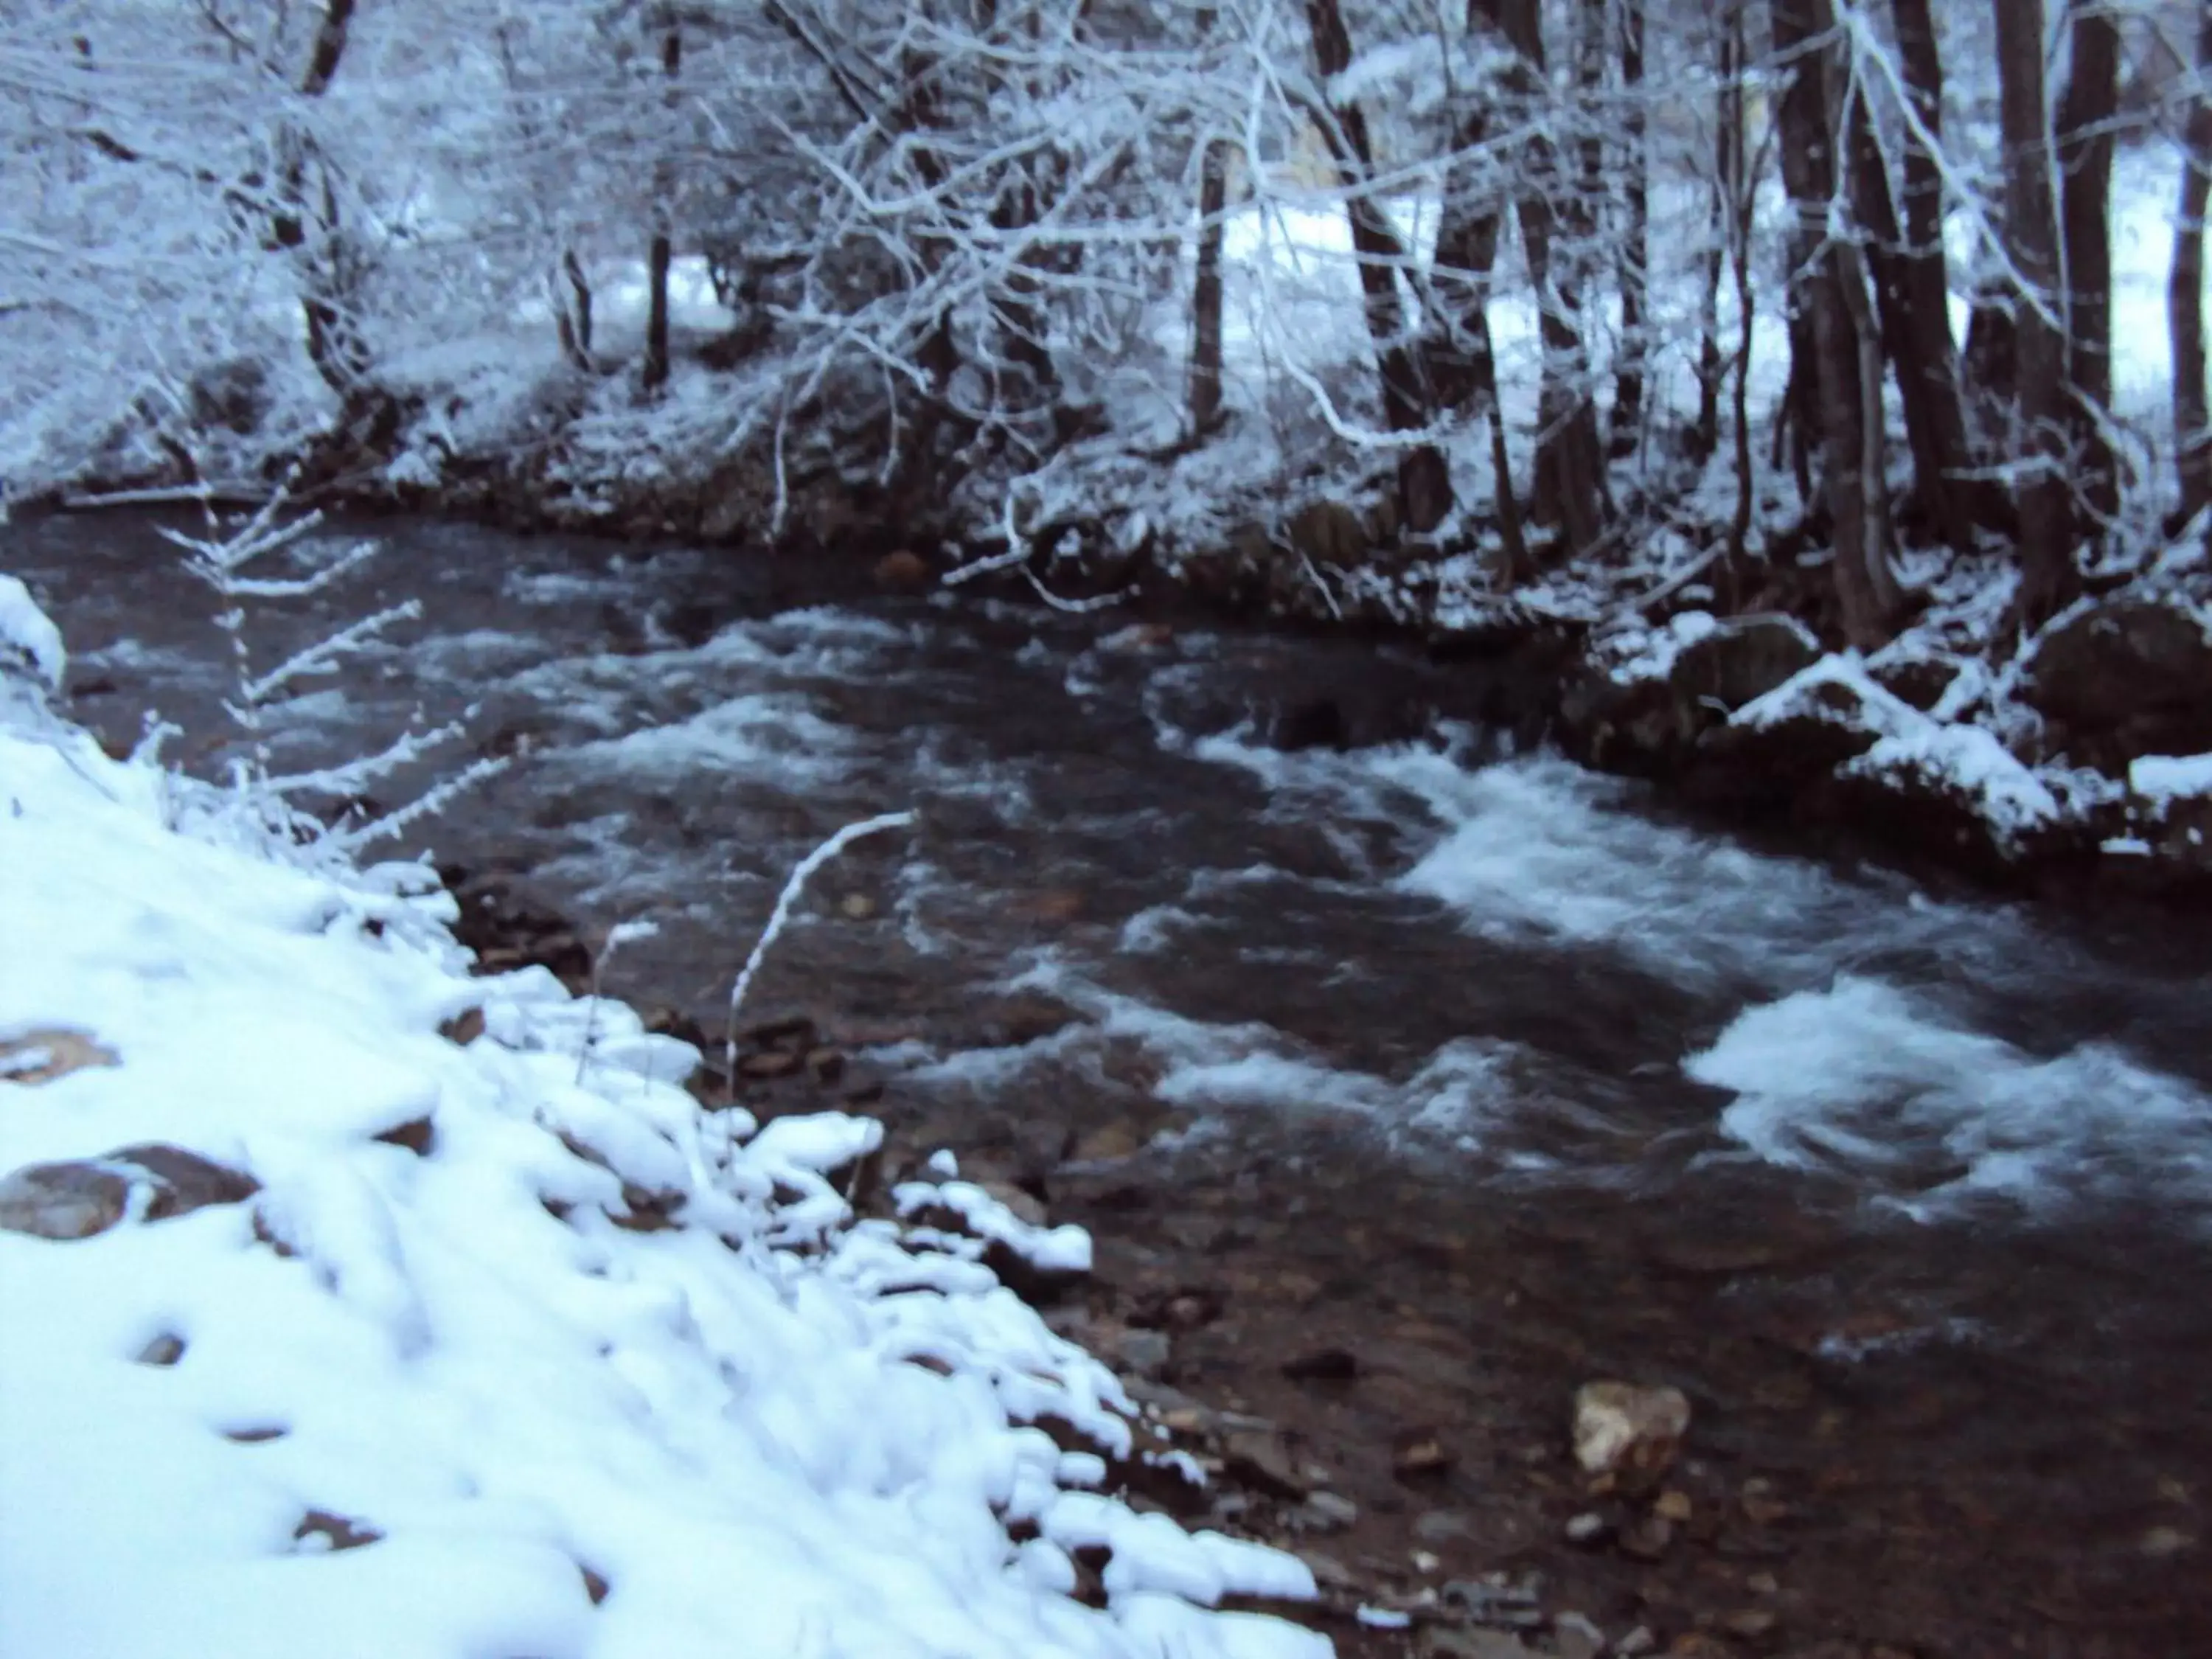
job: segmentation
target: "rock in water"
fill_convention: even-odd
[[[1607,1379],[1585,1384],[1576,1395],[1572,1437],[1576,1458],[1583,1470],[1592,1476],[1612,1475],[1628,1486],[1653,1481],[1672,1465],[1690,1422],[1690,1405],[1681,1391],[1671,1387],[1649,1387]]]

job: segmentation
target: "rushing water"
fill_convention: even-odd
[[[422,599],[426,621],[274,714],[278,768],[351,757],[412,720],[465,715],[478,733],[528,740],[524,763],[459,806],[430,836],[441,860],[520,872],[590,928],[649,916],[660,935],[625,951],[612,989],[712,1016],[793,861],[842,823],[910,806],[919,827],[855,848],[771,963],[760,997],[873,1024],[902,1091],[939,1109],[1085,1129],[1131,1118],[1162,1131],[1160,1170],[1265,1172],[1283,1214],[1415,1216],[1432,1233],[1510,1213],[1526,1251],[1558,1257],[1546,1293],[1591,1303],[1571,1322],[1597,1355],[1619,1354],[1642,1324],[1599,1306],[1621,1290],[1575,1280],[1595,1260],[1697,1261],[1716,1242],[1820,1237],[1799,1267],[1700,1291],[1681,1316],[1787,1343],[1850,1374],[1881,1444],[1863,1456],[1900,1483],[1932,1456],[2008,1516],[2020,1572],[2075,1574],[2075,1602],[2166,1596],[2162,1642],[2212,1627],[2186,1565],[2211,1488],[2212,944],[2198,923],[2151,915],[2064,916],[1763,851],[1660,811],[1634,788],[1449,726],[1419,746],[1280,754],[1254,740],[1255,711],[1362,673],[1354,647],[1186,630],[1169,641],[1113,639],[1115,623],[984,605],[854,596],[849,577],[775,562],[657,556],[449,527],[404,526],[337,605]],[[216,764],[223,659],[198,597],[147,525],[106,518],[19,526],[0,549],[48,598],[71,643],[78,716],[127,738],[149,705],[185,726],[188,763]],[[1031,1041],[996,1045],[985,1012],[1017,990],[1048,994],[1083,1018]],[[1726,1400],[1729,1364],[1639,1336]],[[1388,672],[1449,705],[1449,670],[1401,661]],[[1796,1423],[1786,1401],[1743,1435],[1771,1454]],[[305,636],[270,623],[264,661]],[[1449,1293],[1434,1285],[1401,1289],[1434,1313]],[[1943,1410],[1882,1413],[1948,1389]]]

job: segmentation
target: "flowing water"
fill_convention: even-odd
[[[611,989],[692,1012],[709,1026],[791,864],[843,823],[911,807],[916,829],[864,842],[829,871],[761,979],[758,1007],[814,1011],[890,1081],[885,1109],[915,1132],[1053,1163],[1077,1135],[1112,1151],[1060,1182],[1128,1285],[1206,1282],[1228,1311],[1179,1342],[1177,1376],[1293,1420],[1341,1459],[1408,1421],[1444,1425],[1462,1457],[1446,1490],[1410,1500],[1346,1474],[1378,1516],[1463,1506],[1465,1561],[1541,1560],[1609,1620],[1688,1626],[1698,1609],[1766,1597],[1787,1633],[1888,1640],[1929,1653],[2212,1654],[2212,928],[2150,912],[2064,915],[1765,850],[1669,815],[1635,788],[1449,723],[1419,745],[1282,754],[1254,738],[1267,708],[1376,675],[1451,708],[1453,672],[1350,645],[1224,631],[1116,639],[1115,620],[860,592],[846,571],[412,526],[374,527],[385,551],[331,605],[422,599],[426,620],[272,714],[278,769],[350,757],[414,720],[457,717],[525,757],[428,832],[441,861],[516,874],[589,933],[646,917],[661,932],[622,953]],[[77,717],[127,740],[149,706],[185,726],[187,763],[216,766],[226,661],[198,594],[149,524],[103,517],[6,531],[0,560],[44,593],[70,641]],[[1681,1383],[1699,1408],[1689,1480],[1723,1510],[1748,1478],[1787,1510],[1708,1527],[1662,1565],[1554,1558],[1558,1522],[1583,1501],[1553,1451],[1572,1387],[1616,1372]],[[1276,1376],[1270,1346],[1327,1338],[1362,1352],[1370,1375],[1320,1401]],[[273,622],[255,635],[266,662],[307,635]],[[344,544],[325,535],[301,546],[308,566]]]

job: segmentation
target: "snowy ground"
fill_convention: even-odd
[[[705,1114],[678,1085],[697,1058],[616,1004],[574,1000],[541,971],[474,979],[416,866],[366,871],[270,847],[234,803],[146,765],[112,762],[34,695],[59,670],[59,644],[12,580],[0,579],[0,837],[14,948],[0,957],[0,1651],[10,1655],[425,1656],[1130,1656],[1259,1659],[1327,1653],[1326,1639],[1271,1618],[1208,1610],[1229,1591],[1310,1597],[1311,1576],[1293,1559],[1136,1512],[1095,1490],[1109,1466],[1028,1425],[1056,1417],[1125,1455],[1146,1437],[1110,1375],[996,1284],[963,1240],[902,1239],[890,1223],[854,1223],[826,1175],[878,1143],[878,1125],[836,1115],[752,1126],[742,1112]],[[250,1178],[185,1214],[149,1142],[182,1149]],[[1103,1609],[1075,1601],[1073,1550],[1106,1546]],[[464,1045],[440,1027],[475,1007],[483,1032]]]

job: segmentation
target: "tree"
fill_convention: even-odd
[[[1948,263],[1943,242],[1942,76],[1940,51],[1926,0],[1892,0],[1902,82],[1902,224],[1891,191],[1888,163],[1877,138],[1869,85],[1875,77],[1869,64],[1855,65],[1851,157],[1854,210],[1866,233],[1885,351],[1895,372],[1913,462],[1915,490],[1923,512],[1954,550],[1971,550],[1976,526],[1994,518],[1971,475],[1973,464],[1949,319]],[[1858,15],[1852,47],[1863,58],[1872,51]]]
[[[2180,517],[2185,523],[2212,506],[2212,408],[2208,408],[2205,324],[2203,296],[2205,272],[2205,216],[2212,195],[2212,8],[2206,8],[2200,22],[2197,46],[2197,76],[2185,115],[2182,174],[2168,290],[2168,317],[2174,376],[2172,400]]]
[[[1503,84],[1530,134],[1513,160],[1522,185],[1516,204],[1526,262],[1537,301],[1543,356],[1534,507],[1535,517],[1559,526],[1569,556],[1591,551],[1603,537],[1605,489],[1595,415],[1588,396],[1589,355],[1583,331],[1582,288],[1561,246],[1562,215],[1555,202],[1572,191],[1551,121],[1540,9],[1536,0],[1469,0],[1469,31],[1504,54],[1507,64]]]
[[[1316,117],[1343,188],[1368,325],[1378,356],[1385,419],[1392,433],[1419,432],[1431,425],[1435,410],[1423,341],[1406,325],[1400,273],[1412,271],[1413,263],[1374,186],[1374,155],[1365,114],[1356,101],[1337,102],[1324,92]],[[1423,532],[1439,523],[1453,504],[1448,465],[1434,445],[1420,444],[1404,451],[1398,471],[1401,513],[1409,527]],[[1324,86],[1351,67],[1353,51],[1339,0],[1306,0],[1313,54]]]
[[[1845,635],[1863,649],[1878,647],[1889,638],[1900,601],[1889,558],[1879,344],[1852,228],[1843,218],[1837,120],[1830,100],[1830,83],[1842,85],[1838,60],[1843,52],[1829,0],[1771,0],[1771,23],[1775,46],[1790,76],[1780,99],[1781,149],[1786,185],[1794,211],[1793,256],[1800,259],[1794,278],[1811,339],[1825,499],[1832,532],[1836,588]]]
[[[1647,120],[1644,105],[1645,0],[1621,0],[1620,63],[1625,100],[1624,138],[1626,177],[1623,184],[1627,223],[1619,261],[1621,333],[1613,415],[1613,453],[1618,458],[1634,453],[1643,423],[1647,340],[1645,335],[1650,258],[1650,193]]]
[[[2070,424],[2066,393],[2066,333],[2057,281],[2060,240],[2051,181],[2053,157],[2045,88],[2043,0],[1993,0],[2004,164],[2007,252],[2019,291],[2016,313],[2014,474],[2019,483],[2022,577],[2017,609],[2023,625],[2035,626],[2064,607],[2079,586],[2074,553],[2074,500],[2066,473]]]
[[[2110,229],[2110,199],[2118,98],[2119,21],[2109,0],[2068,0],[2070,68],[2057,119],[2066,348],[2065,380],[2082,498],[2091,514],[2109,520],[2118,504],[2117,457],[2107,434],[2111,417],[2112,270]]]

